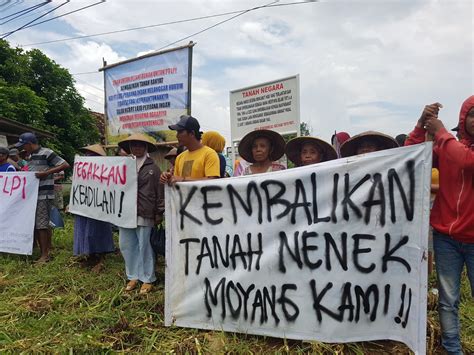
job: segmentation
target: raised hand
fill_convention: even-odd
[[[439,109],[443,107],[443,105],[437,102],[429,105],[426,105],[418,121],[417,126],[421,128],[424,128],[425,124],[426,121],[430,119],[435,118],[437,119],[439,111]]]

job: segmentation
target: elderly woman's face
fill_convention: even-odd
[[[146,143],[137,141],[131,141],[130,144],[130,150],[133,155],[139,158],[143,157],[145,155],[146,151]]]
[[[363,154],[374,152],[380,150],[380,148],[376,141],[375,140],[367,139],[363,141],[359,145],[356,150],[356,155]]]
[[[263,137],[259,137],[254,140],[252,146],[252,153],[253,157],[256,162],[264,162],[268,160],[271,152],[271,144],[269,139]]]
[[[315,164],[321,162],[321,160],[322,156],[320,151],[316,145],[311,143],[306,143],[302,145],[300,156],[301,163],[303,166],[308,165]]]

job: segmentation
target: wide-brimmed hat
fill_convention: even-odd
[[[313,144],[318,147],[321,153],[321,162],[330,160],[337,159],[337,154],[334,148],[328,143],[318,138],[307,136],[303,137],[297,137],[290,140],[286,145],[285,149],[285,153],[289,160],[290,160],[297,165],[301,165],[301,150],[303,145],[307,143]]]
[[[282,136],[278,133],[274,131],[268,130],[257,130],[251,132],[244,136],[240,142],[238,147],[239,155],[248,162],[255,163],[252,152],[252,146],[255,139],[263,137],[269,139],[272,145],[272,150],[269,157],[271,161],[276,161],[282,157],[285,151],[285,142]]]
[[[177,156],[178,155],[177,152],[177,148],[172,148],[164,157],[164,158],[169,160],[170,159]]]
[[[80,148],[78,149],[82,152],[91,152],[96,154],[100,156],[105,156],[107,155],[105,151],[101,145],[99,144],[93,144],[95,145],[91,145]]]
[[[140,133],[135,133],[124,139],[118,143],[118,146],[124,150],[128,153],[130,153],[130,148],[129,143],[133,141],[137,141],[142,142],[147,144],[148,148],[148,152],[152,152],[156,150],[155,142],[154,139],[144,134]]]
[[[357,148],[360,144],[366,140],[374,141],[378,144],[380,148],[379,150],[389,149],[399,147],[397,141],[393,138],[389,136],[379,132],[373,131],[367,131],[356,135],[349,139],[341,146],[340,151],[342,157],[347,157],[351,156],[356,155]]]

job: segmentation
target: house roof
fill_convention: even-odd
[[[0,135],[6,136],[10,145],[16,142],[19,136],[23,133],[28,132],[32,132],[40,138],[53,138],[55,135],[51,132],[41,129],[36,128],[32,126],[10,119],[0,116]]]

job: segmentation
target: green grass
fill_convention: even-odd
[[[225,352],[244,353],[278,352],[343,354],[392,353],[404,354],[409,352],[403,344],[387,341],[341,344],[326,344],[315,342],[306,342],[213,331],[207,331],[164,326],[164,287],[163,260],[159,260],[157,285],[155,291],[145,296],[136,293],[128,294],[121,292],[125,283],[123,262],[120,252],[107,256],[104,272],[96,275],[89,270],[81,268],[72,254],[72,221],[68,217],[65,229],[54,231],[54,261],[40,267],[34,265],[32,261],[38,256],[36,251],[32,258],[0,253],[0,352],[107,352],[128,351],[132,352],[221,353]],[[463,341],[466,353],[474,353],[474,304],[464,279],[461,311],[463,326]],[[440,353],[439,342],[439,328],[435,307],[430,304],[427,342],[430,353]]]

